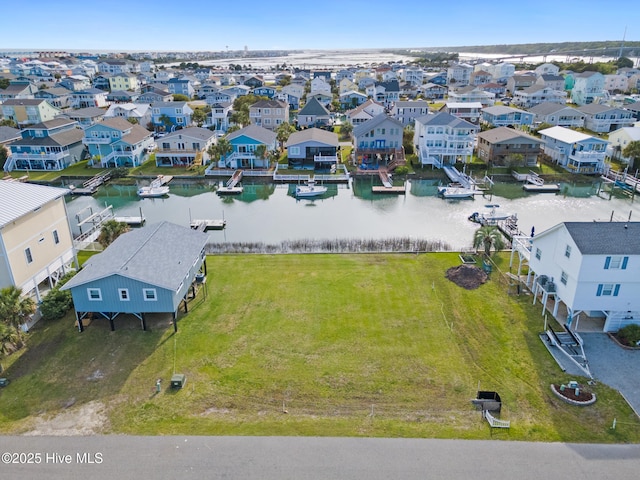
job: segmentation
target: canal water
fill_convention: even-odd
[[[267,244],[277,244],[285,240],[324,239],[380,239],[402,237],[446,242],[453,249],[470,248],[477,225],[467,219],[474,212],[487,212],[487,204],[497,204],[500,213],[517,215],[519,229],[529,235],[533,227],[539,233],[563,221],[613,221],[640,220],[640,203],[623,196],[609,198],[609,193],[598,192],[600,186],[562,184],[560,193],[526,194],[518,183],[496,184],[491,195],[464,200],[446,200],[437,196],[437,182],[430,180],[408,180],[406,195],[375,194],[371,192],[372,180],[357,178],[348,185],[330,185],[326,194],[316,199],[295,199],[294,194],[295,185],[243,182],[244,192],[239,195],[218,196],[215,191],[220,184],[217,180],[171,182],[169,195],[165,198],[141,199],[136,194],[136,186],[105,185],[92,197],[68,197],[67,207],[74,233],[78,233],[76,214],[84,209],[80,219],[111,205],[117,216],[138,216],[141,209],[149,224],[165,220],[188,227],[191,219],[224,219],[228,223],[224,231],[210,231],[210,242],[263,242]]]

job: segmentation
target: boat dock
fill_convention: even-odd
[[[640,178],[626,172],[626,170],[622,172],[613,170],[610,170],[601,176],[604,183],[610,187],[610,196],[616,188],[634,198],[636,193],[640,193]]]
[[[72,195],[91,195],[95,194],[99,187],[111,179],[111,172],[107,171],[96,175],[93,177],[83,182],[81,187],[69,186]]]
[[[527,173],[519,173],[513,170],[512,175],[516,180],[524,182],[523,189],[528,192],[543,193],[558,192],[561,187],[557,184],[545,184],[545,181],[536,172],[530,171]]]
[[[398,186],[394,186],[391,180],[391,175],[387,171],[383,170],[379,170],[378,173],[380,179],[383,185],[381,186],[372,186],[372,193],[383,193],[404,194],[406,191],[405,185]]]
[[[220,230],[224,229],[226,225],[226,221],[223,219],[197,219],[191,221],[190,225],[191,229],[203,232],[210,230]]]
[[[457,184],[464,188],[469,190],[473,189],[472,185],[474,184],[473,180],[469,176],[464,173],[458,171],[455,167],[451,166],[444,166],[443,170],[452,183]]]
[[[237,185],[240,181],[241,180],[243,175],[243,171],[239,169],[235,170],[233,174],[226,184],[227,189],[231,189]]]
[[[117,216],[112,219],[118,222],[125,223],[132,227],[138,227],[143,226],[146,221],[146,219],[140,210],[140,216]]]

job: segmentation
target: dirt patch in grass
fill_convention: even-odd
[[[33,422],[33,428],[24,434],[34,436],[67,436],[90,435],[98,434],[102,432],[107,422],[107,418],[104,405],[101,402],[93,401],[78,407],[71,407],[59,414],[49,418],[42,416],[36,417]],[[73,405],[73,399],[70,399],[68,403]]]
[[[473,265],[464,264],[459,266],[450,268],[446,271],[445,277],[457,285],[466,289],[471,290],[478,288],[487,281],[488,277],[486,273],[481,269]]]

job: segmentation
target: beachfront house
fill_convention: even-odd
[[[439,168],[446,165],[452,165],[459,161],[466,163],[472,159],[474,141],[479,130],[478,126],[445,112],[440,112],[420,117],[415,120],[415,126],[413,144],[421,164],[435,166]]]
[[[590,104],[578,107],[578,110],[584,114],[585,118],[585,127],[590,130],[597,133],[608,133],[622,127],[629,127],[633,125],[635,121],[633,113],[627,110],[602,104]]]
[[[535,293],[540,295],[554,317],[566,318],[566,325],[577,328],[581,314],[602,319],[602,331],[614,332],[628,324],[640,324],[640,222],[564,222],[536,235],[531,241],[528,282]]]
[[[529,109],[529,112],[535,114],[534,122],[537,124],[548,124],[554,126],[571,127],[578,128],[584,126],[585,115],[577,109],[558,103],[544,102]]]
[[[543,152],[550,157],[553,162],[574,173],[591,174],[602,173],[604,169],[605,153],[609,142],[605,140],[563,127],[555,126],[538,131],[544,143]]]
[[[83,143],[87,146],[91,159],[91,164],[103,168],[130,167],[136,167],[141,165],[153,144],[152,133],[140,125],[132,124],[122,117],[112,117],[84,129]]]
[[[503,126],[482,132],[477,135],[477,143],[478,157],[488,164],[499,166],[533,166],[537,165],[538,157],[542,150],[543,141],[526,133]]]
[[[4,170],[8,172],[15,170],[27,171],[36,170],[59,171],[85,158],[86,150],[82,142],[84,134],[76,121],[63,118],[57,118],[53,120],[33,125],[22,130],[20,139],[13,141],[10,145],[11,154],[5,163]]]
[[[270,161],[268,153],[275,150],[277,145],[275,132],[253,124],[233,132],[226,137],[232,147],[232,151],[227,155],[220,158],[218,165],[221,168],[228,168],[233,169],[244,168],[255,169],[253,168],[266,169],[270,168]],[[263,144],[266,148],[264,158],[256,154],[257,147]]]
[[[509,126],[520,128],[524,126],[530,126],[533,124],[534,114],[523,110],[506,106],[494,106],[482,109],[481,120],[484,124],[489,125],[494,127]]]
[[[102,252],[90,258],[79,272],[61,288],[71,292],[79,331],[84,330],[84,320],[91,316],[94,321],[103,318],[109,321],[111,330],[115,330],[115,321],[118,316],[122,322],[126,321],[125,313],[140,319],[142,329],[146,330],[146,314],[165,313],[172,315],[174,330],[177,331],[177,315],[180,304],[187,311],[188,295],[194,293],[194,283],[198,274],[207,274],[205,248],[208,238],[208,234],[164,221],[157,224],[135,229],[120,236]]]
[[[377,169],[381,166],[386,166],[395,165],[399,162],[404,162],[403,139],[403,126],[401,122],[382,113],[371,119],[354,127],[353,132],[355,152],[355,158],[358,164],[361,168],[370,169]]]
[[[292,168],[299,168],[319,170],[329,170],[338,163],[337,151],[339,146],[338,135],[332,132],[316,128],[310,128],[304,130],[292,133],[287,141],[287,150],[289,166]]]
[[[15,286],[22,290],[23,294],[32,297],[38,304],[44,295],[56,284],[58,279],[77,265],[71,232],[64,197],[70,191],[65,189],[7,180],[0,180],[0,252],[0,288]]]
[[[205,165],[209,162],[210,157],[207,151],[215,142],[216,137],[215,132],[204,128],[196,127],[188,127],[168,134],[157,140],[158,147],[155,153],[156,159],[156,166],[176,167],[187,167]]]

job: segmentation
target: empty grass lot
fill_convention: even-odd
[[[150,333],[141,331],[137,319],[116,318],[116,332],[110,332],[107,321],[94,321],[81,335],[74,330],[71,316],[60,322],[39,325],[29,338],[29,350],[11,360],[6,373],[12,383],[0,392],[0,432],[21,434],[33,428],[34,416],[51,417],[73,402],[73,409],[94,400],[104,404],[107,418],[102,429],[104,433],[144,434],[379,436],[393,437],[490,438],[490,431],[470,402],[478,388],[498,391],[503,401],[502,419],[512,420],[510,432],[499,432],[498,439],[585,442],[639,442],[640,430],[630,408],[616,392],[600,384],[593,387],[599,399],[593,407],[572,407],[553,397],[548,384],[568,382],[537,337],[543,323],[538,306],[532,308],[530,296],[508,296],[498,274],[477,290],[467,291],[446,280],[445,270],[460,263],[456,253],[412,255],[265,255],[208,257],[207,297],[202,289],[179,321],[179,331],[175,336],[167,321],[152,324]],[[186,387],[176,392],[166,389],[173,371],[187,375]],[[155,394],[155,379],[163,378],[161,393]],[[621,426],[614,430],[610,428],[615,417]]]

